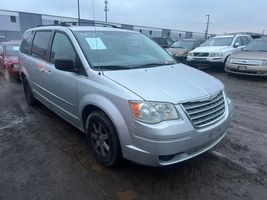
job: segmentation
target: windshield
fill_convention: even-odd
[[[221,37],[217,38],[212,38],[208,40],[200,46],[230,46],[232,43],[234,37]]]
[[[150,39],[143,35],[138,33],[127,32],[117,31],[98,31],[94,32],[86,31],[78,31],[74,33],[88,61],[93,68],[97,70],[100,69],[100,70],[107,69],[113,70],[130,69],[146,67],[152,67],[162,65],[166,65],[176,63],[172,57],[165,51]]]
[[[246,46],[245,50],[248,51],[266,51],[267,53],[267,40],[255,40],[251,42]]]
[[[5,50],[6,57],[7,56],[18,56],[19,54],[19,45],[17,44],[15,45],[6,45]]]
[[[171,44],[171,48],[178,48],[189,49],[193,49],[194,43],[194,41],[192,41],[186,40],[188,41],[184,40],[182,40],[175,42],[172,46]]]

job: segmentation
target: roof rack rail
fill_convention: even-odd
[[[83,21],[77,22],[79,21],[67,21],[65,22],[60,22],[57,24],[40,25],[37,25],[37,27],[50,26],[60,26],[69,27],[73,25],[81,26],[82,25],[94,26],[97,25],[102,25],[106,27],[107,26],[114,28],[122,28],[113,24],[102,22],[97,22]]]
[[[52,26],[67,26],[65,27],[69,26],[71,26],[63,23],[58,23],[60,24],[47,24],[47,25],[45,24],[37,25],[37,27]]]
[[[68,26],[70,26],[74,24],[74,23],[79,26],[83,25],[87,25],[90,24],[90,26],[100,25],[109,26],[113,28],[122,28],[120,27],[110,23],[102,22],[98,22],[82,21],[69,21],[67,22],[61,22],[57,25]]]

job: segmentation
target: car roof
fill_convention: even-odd
[[[267,42],[267,38],[256,38],[258,39],[254,39],[254,41],[260,41]]]
[[[137,32],[124,29],[118,28],[103,27],[91,26],[39,26],[41,27],[32,28],[27,31],[45,30],[63,30],[80,31],[111,31],[128,32],[137,33]]]
[[[177,41],[179,41],[183,40],[184,41],[202,41],[206,39],[194,38],[189,38],[187,39],[182,39]]]
[[[233,34],[229,35],[223,35],[213,37],[215,38],[230,38],[238,36],[245,36],[252,37],[250,35],[238,34]]]

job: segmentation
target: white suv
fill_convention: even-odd
[[[228,57],[229,56],[234,53],[240,52],[242,48],[246,46],[249,42],[253,40],[250,35],[241,35],[237,34],[235,35],[230,35],[218,36],[211,38],[204,43],[199,47],[189,52],[188,56],[187,57],[187,63],[194,66],[199,65],[209,65],[207,66],[213,65],[220,66],[224,65]]]

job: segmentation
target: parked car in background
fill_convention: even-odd
[[[220,67],[225,66],[225,63],[227,59],[231,54],[235,53],[240,52],[242,48],[244,48],[247,44],[253,40],[250,35],[241,35],[238,34],[234,35],[228,35],[218,36],[211,38],[204,43],[199,47],[189,52],[187,58],[187,62],[189,65],[196,66],[204,65],[207,66]]]
[[[37,99],[49,108],[85,133],[94,156],[97,161],[106,166],[116,165],[123,158],[146,165],[155,166],[169,165],[180,162],[198,155],[212,148],[225,136],[233,110],[231,101],[224,92],[224,86],[220,81],[205,73],[182,64],[178,64],[168,53],[144,35],[136,32],[114,28],[100,27],[77,27],[50,26],[31,29],[25,32],[20,50],[20,56],[21,76],[26,100],[30,105],[34,105]]]
[[[163,48],[167,48],[171,46],[174,42],[173,40],[167,37],[152,37],[151,39],[161,46]]]
[[[181,39],[172,44],[169,48],[166,49],[169,53],[171,55],[178,61],[184,63],[186,63],[186,59],[188,52],[200,46],[206,40],[202,39]]]
[[[254,40],[247,45],[242,51],[242,52],[231,55],[227,60],[225,68],[225,71],[229,73],[241,74],[250,75],[263,76],[267,76],[267,38],[261,38],[263,39],[258,39]]]
[[[8,42],[4,42],[0,43],[0,71],[4,76],[7,79],[5,80],[10,80],[10,78],[14,78],[18,81],[20,80],[19,73],[19,63],[18,59],[20,43],[19,41],[10,41]]]

